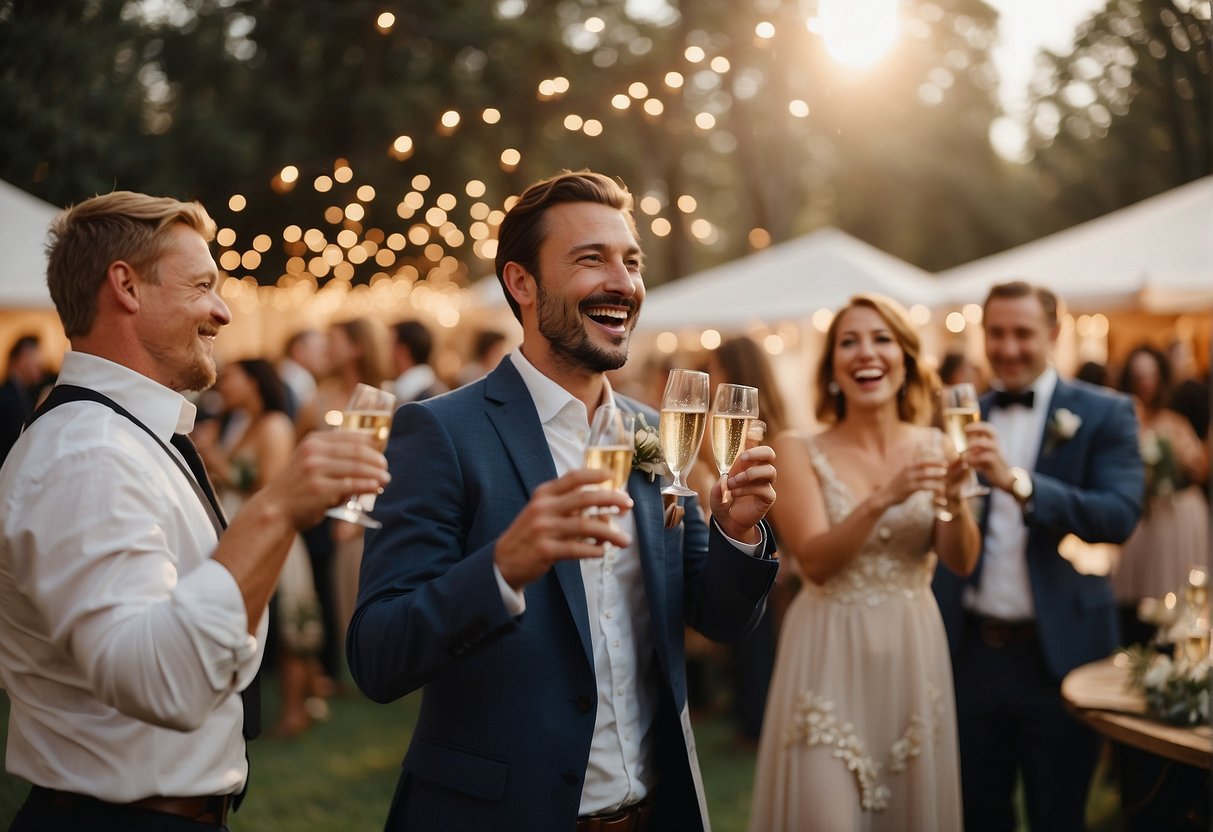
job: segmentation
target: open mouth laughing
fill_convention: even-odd
[[[858,369],[852,373],[852,378],[859,387],[864,390],[868,390],[876,388],[885,377],[886,373],[882,369],[872,367]]]
[[[634,313],[635,304],[630,302],[609,304],[597,303],[587,303],[582,305],[580,310],[583,315],[601,328],[614,335],[619,336],[626,334],[628,327],[629,320]]]

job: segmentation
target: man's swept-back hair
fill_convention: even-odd
[[[547,233],[544,221],[545,211],[557,204],[582,202],[602,204],[624,212],[633,235],[638,236],[632,215],[633,205],[632,195],[621,184],[606,176],[586,170],[571,172],[566,170],[556,176],[536,182],[527,188],[508,212],[499,227],[495,269],[506,299],[515,317],[521,322],[521,309],[505,285],[504,268],[510,262],[516,262],[539,280],[538,261],[539,251]]]
[[[157,262],[167,247],[173,225],[183,223],[209,242],[215,235],[216,225],[201,204],[125,191],[117,191],[89,199],[65,210],[52,222],[47,245],[47,284],[67,337],[87,334],[93,326],[97,312],[98,294],[110,265],[117,261],[126,261],[152,283],[158,282]]]
[[[1049,289],[1023,281],[1011,281],[991,286],[983,306],[983,316],[991,301],[998,299],[1016,299],[1026,297],[1035,297],[1041,305],[1045,314],[1046,320],[1050,328],[1055,327],[1058,322],[1059,308],[1060,304],[1058,296]]]

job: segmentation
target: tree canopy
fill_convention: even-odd
[[[1012,165],[994,154],[987,134],[998,109],[990,51],[997,33],[997,15],[979,0],[887,0],[888,16],[861,19],[835,40],[828,0],[657,0],[643,4],[612,0],[349,0],[341,3],[253,0],[11,0],[0,2],[0,114],[10,129],[0,136],[0,177],[60,205],[118,187],[201,199],[221,225],[221,266],[264,284],[395,278],[470,281],[492,270],[493,229],[509,199],[533,179],[584,166],[620,177],[636,195],[654,285],[831,223],[927,269],[942,268],[1001,249],[1210,171],[1208,2],[1115,0],[1078,31],[1074,56],[1049,56],[1032,115],[1034,165]],[[889,24],[894,34],[884,55],[864,55]]]

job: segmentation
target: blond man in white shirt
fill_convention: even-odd
[[[111,829],[226,829],[227,811],[247,780],[241,693],[257,672],[264,642],[266,606],[294,536],[347,495],[376,489],[387,481],[384,459],[361,437],[333,433],[312,435],[299,447],[287,468],[226,525],[187,439],[197,411],[181,393],[207,388],[215,381],[214,338],[231,317],[218,292],[220,276],[208,248],[216,227],[201,205],[117,191],[85,201],[61,214],[52,227],[47,275],[50,291],[72,346],[51,399],[20,438],[0,473],[0,678],[12,702],[6,768],[34,784],[12,830]]]

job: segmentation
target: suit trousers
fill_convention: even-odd
[[[1060,683],[1049,674],[1037,636],[1007,643],[990,637],[976,620],[967,617],[955,671],[965,828],[977,832],[1012,832],[1016,827],[1013,804],[1017,773],[1022,775],[1031,832],[1073,832],[1084,829],[1086,797],[1100,747],[1099,736],[1068,714],[1060,694]]]

